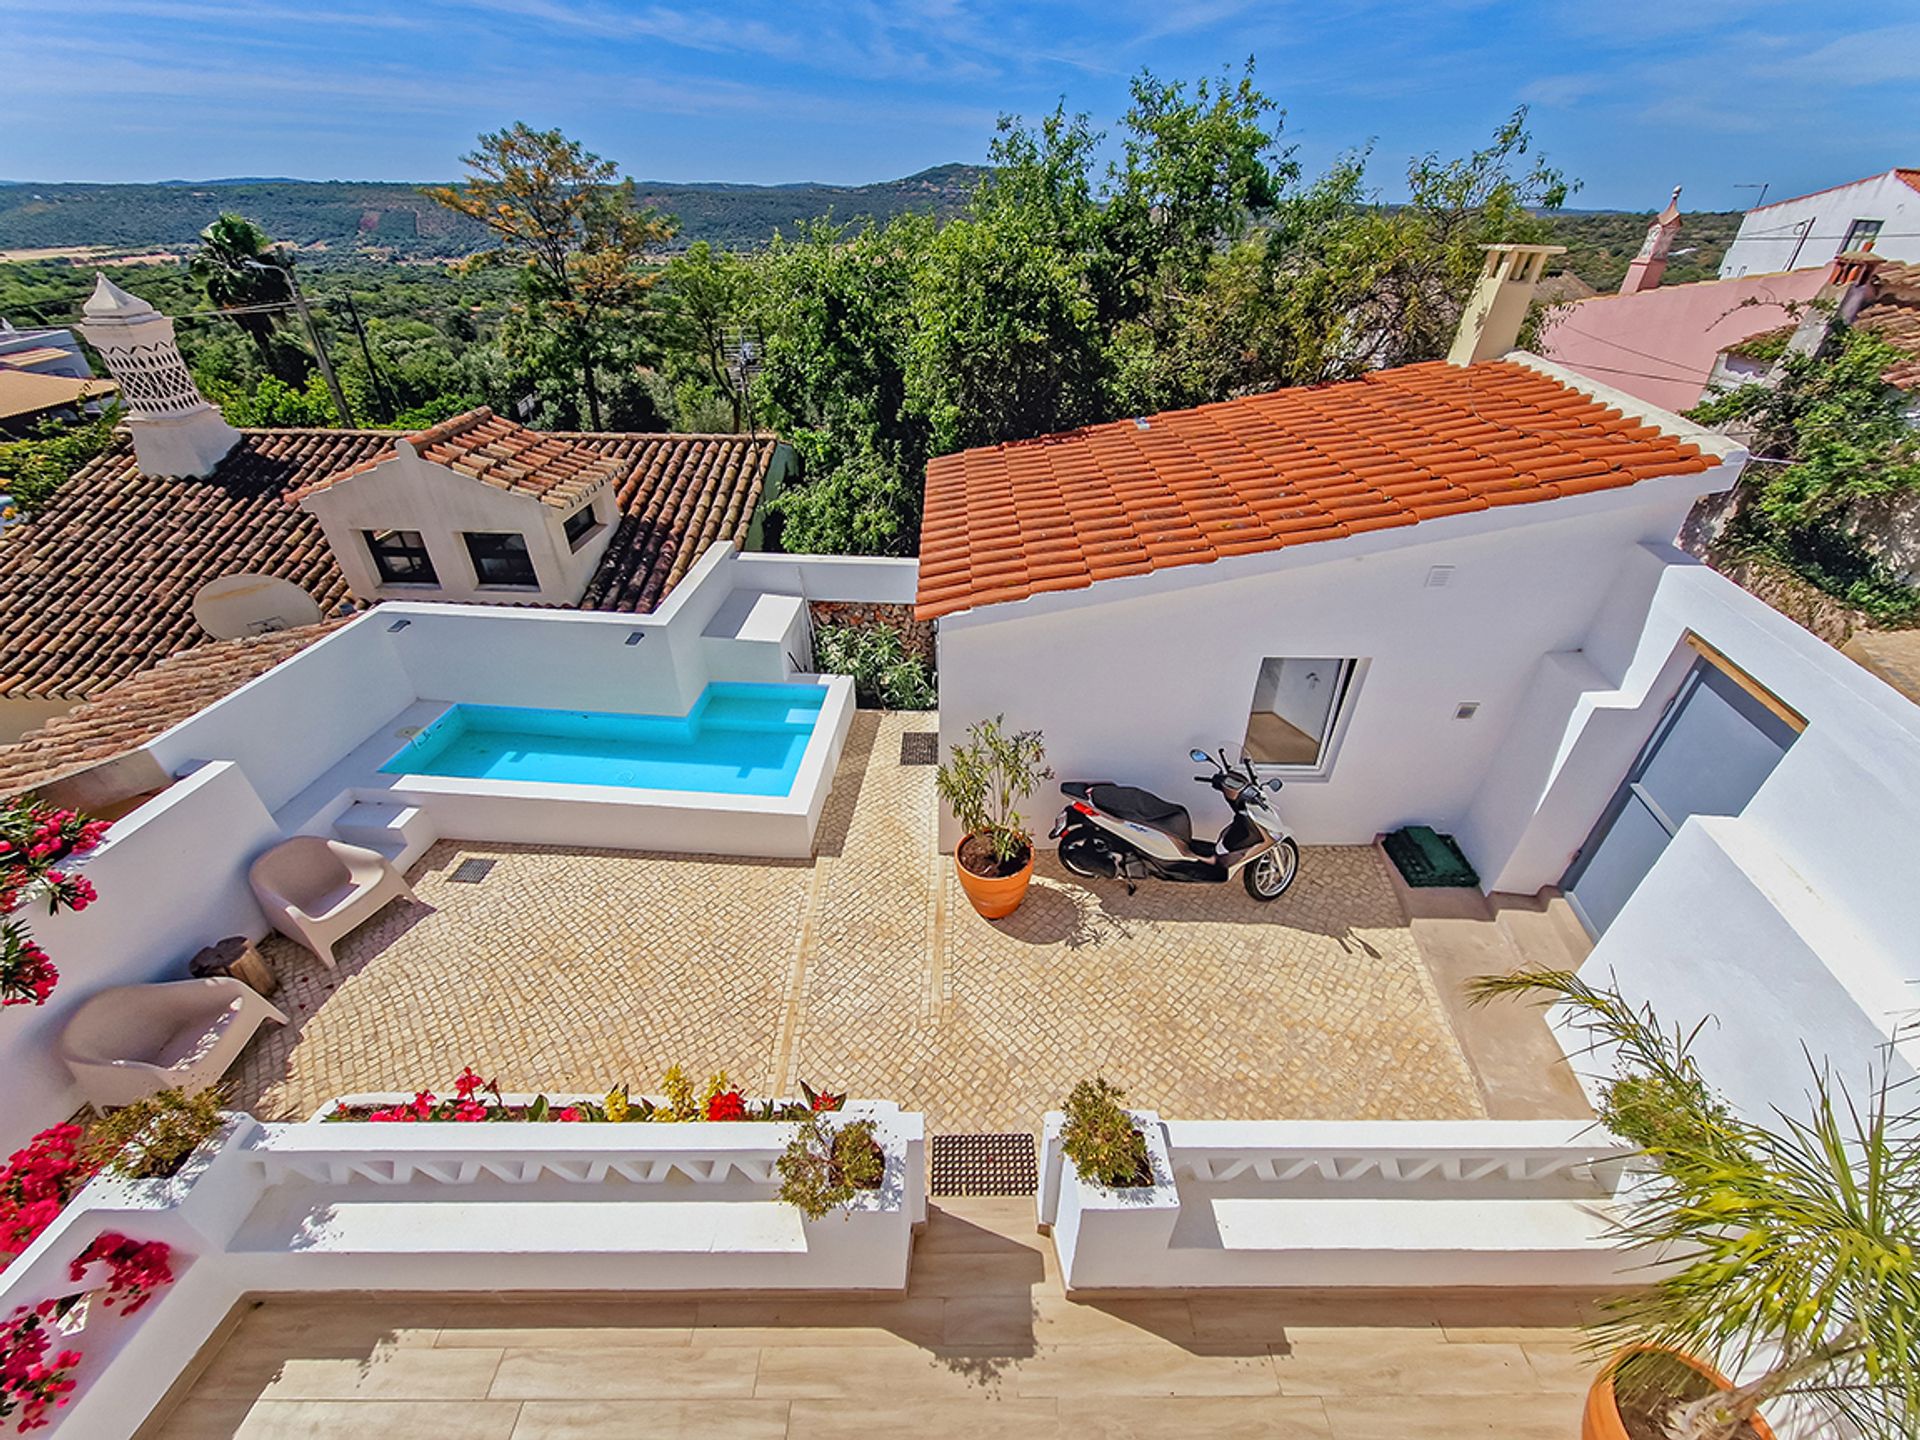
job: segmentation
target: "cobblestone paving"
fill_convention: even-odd
[[[669,1062],[703,1073],[720,1067],[753,1092],[791,1092],[797,1079],[901,1101],[941,1129],[1029,1129],[1078,1077],[1101,1072],[1166,1116],[1470,1118],[1485,1110],[1377,853],[1367,847],[1309,848],[1293,890],[1271,906],[1256,903],[1238,886],[1082,884],[1046,860],[1022,909],[993,925],[975,916],[934,843],[933,769],[899,764],[901,733],[934,728],[931,715],[858,715],[810,864],[441,842],[414,873],[420,905],[395,904],[341,945],[338,977],[284,939],[267,942],[294,1025],[255,1040],[236,1071],[238,1098],[266,1116],[303,1115],[343,1090],[442,1087],[469,1061],[513,1089],[601,1089],[621,1079],[650,1091]],[[498,862],[476,886],[448,879],[463,858]]]

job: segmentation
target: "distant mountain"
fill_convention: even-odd
[[[457,256],[483,247],[486,236],[476,223],[436,205],[415,185],[402,183],[237,178],[116,185],[15,182],[0,192],[0,249],[38,249],[101,246],[127,250],[188,247],[222,210],[240,211],[275,238],[324,255],[375,251],[413,260]],[[703,239],[730,248],[764,244],[775,230],[828,213],[840,220],[883,219],[910,209],[951,215],[965,202],[983,172],[979,166],[941,165],[901,179],[861,186],[645,182],[636,186],[643,203],[680,217],[679,244]]]

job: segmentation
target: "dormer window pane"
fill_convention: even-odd
[[[383,584],[438,586],[437,573],[419,532],[408,530],[368,530],[362,532],[376,571]]]
[[[538,588],[538,581],[524,536],[513,532],[467,532],[463,536],[473,563],[478,585],[483,587]]]
[[[570,549],[577,550],[585,538],[595,527],[594,507],[590,504],[581,508],[564,520],[564,532]]]

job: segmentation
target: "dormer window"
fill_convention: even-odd
[[[524,536],[514,532],[466,532],[463,536],[474,567],[477,583],[482,588],[538,589],[539,583]]]
[[[383,584],[438,586],[438,576],[420,533],[415,530],[363,530],[363,536],[378,576]]]
[[[577,551],[586,540],[597,528],[593,505],[589,503],[565,518],[563,529],[570,550]]]

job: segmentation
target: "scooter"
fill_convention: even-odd
[[[1188,810],[1140,788],[1104,782],[1062,782],[1060,789],[1070,799],[1051,832],[1064,867],[1086,878],[1118,877],[1132,894],[1139,879],[1150,877],[1185,883],[1223,883],[1239,873],[1250,896],[1261,901],[1274,901],[1290,887],[1299,872],[1299,847],[1267,796],[1283,788],[1280,779],[1259,780],[1243,755],[1235,765],[1195,748],[1189,758],[1214,767],[1214,774],[1193,777],[1217,791],[1233,811],[1233,818],[1215,841],[1195,842]]]

